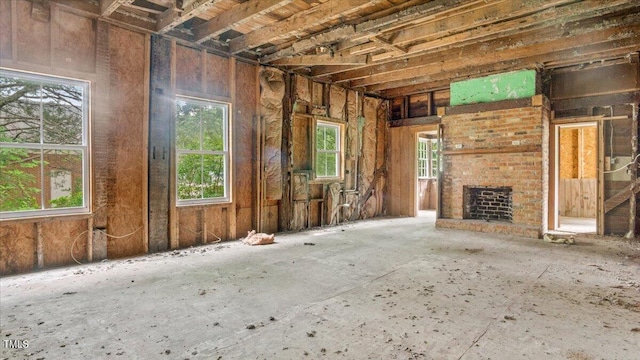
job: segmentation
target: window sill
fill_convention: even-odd
[[[35,223],[53,221],[64,221],[81,220],[85,220],[93,217],[95,215],[92,213],[79,213],[77,214],[63,214],[41,215],[25,216],[21,217],[7,218],[0,218],[0,224],[17,223],[23,223],[28,222]]]

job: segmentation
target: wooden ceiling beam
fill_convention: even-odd
[[[239,4],[208,21],[194,28],[195,42],[201,43],[219,35],[226,31],[246,22],[258,16],[271,12],[276,9],[290,4],[294,0],[250,0],[246,2]]]
[[[423,39],[433,39],[470,29],[497,23],[503,21],[532,14],[548,8],[564,5],[575,1],[571,0],[517,0],[515,1],[495,1],[484,4],[465,12],[451,14],[443,18],[439,17],[433,21],[399,31],[395,37],[393,43],[397,45],[401,45]]]
[[[120,6],[124,5],[128,5],[132,3],[134,0],[102,0],[100,1],[101,11],[101,15],[104,16],[108,16],[117,10]]]
[[[349,82],[352,87],[368,87],[372,85],[389,83],[389,79],[400,80],[414,78],[416,74],[424,75],[439,72],[455,71],[467,67],[484,65],[502,62],[504,58],[512,61],[531,57],[538,54],[544,54],[549,57],[549,61],[563,58],[553,57],[552,53],[558,49],[571,49],[568,56],[576,56],[580,53],[576,49],[586,44],[599,44],[606,43],[605,49],[611,49],[617,44],[623,44],[625,39],[635,46],[640,46],[640,21],[637,24],[623,27],[617,27],[606,29],[592,29],[593,31],[583,34],[572,36],[560,36],[555,39],[513,48],[505,48],[497,43],[491,44],[484,50],[470,46],[450,54],[440,54],[440,60],[410,68],[396,71],[380,76],[376,75]],[[611,43],[612,36],[616,39],[616,43]]]
[[[605,21],[601,19],[597,19],[589,23],[580,22],[562,27],[551,27],[524,31],[515,36],[504,38],[499,38],[489,41],[475,42],[453,49],[444,49],[439,51],[377,65],[368,66],[332,76],[334,82],[354,81],[362,86],[388,81],[391,72],[395,78],[402,71],[411,75],[412,68],[423,67],[427,64],[434,66],[466,66],[467,62],[472,61],[496,59],[495,61],[529,56],[531,52],[535,52],[536,47],[531,45],[545,46],[546,43],[551,43],[556,47],[551,49],[565,49],[568,45],[562,42],[562,40],[576,34],[592,33],[600,36],[599,30],[606,30],[613,35],[618,35],[615,31],[616,27],[628,25],[634,21],[638,21],[639,14],[635,14],[616,21]],[[584,42],[589,43],[592,42],[586,36]]]
[[[332,56],[328,54],[321,55],[302,55],[289,58],[279,59],[270,64],[280,66],[313,66],[322,64],[335,66],[338,65],[361,65],[367,63],[367,55],[353,56],[344,56],[338,55]]]
[[[634,6],[626,0],[587,0],[582,2],[564,6],[551,8],[527,16],[469,30],[411,46],[407,49],[409,54],[414,54],[456,44],[463,44],[470,41],[481,39],[485,40],[535,27],[562,25],[569,22],[579,21],[595,16],[600,16]],[[396,51],[372,55],[372,63],[403,57],[406,53]]]
[[[579,43],[585,38],[569,40],[572,44],[576,43],[575,47],[564,50],[547,52],[541,52],[529,57],[485,64],[481,63],[471,66],[446,70],[447,71],[428,73],[416,77],[400,80],[395,80],[365,87],[368,92],[376,92],[382,96],[390,98],[404,95],[408,92],[417,92],[420,88],[424,91],[442,86],[442,81],[449,82],[457,80],[526,68],[533,68],[541,65],[547,68],[548,62],[559,61],[572,57],[576,62],[589,62],[607,58],[622,58],[632,49],[636,49],[640,43],[640,34],[621,40],[612,40],[595,44],[585,42]],[[639,34],[640,27],[636,27]]]
[[[386,31],[410,24],[413,22],[426,21],[431,18],[437,13],[450,11],[464,5],[474,4],[484,2],[480,0],[435,0],[428,3],[410,7],[378,19],[370,20],[354,26],[346,25],[340,26],[315,35],[310,38],[311,42],[318,38],[324,38],[327,43],[337,43],[334,48],[338,51],[347,51],[354,46],[359,46],[373,38],[379,35],[382,31]],[[290,45],[276,50],[262,58],[262,63],[268,63],[277,59],[295,55],[312,48],[301,45],[306,40],[301,40]],[[362,55],[356,52],[344,52],[343,55]],[[349,31],[339,29],[349,29]]]
[[[165,33],[169,31],[182,23],[195,17],[207,11],[216,5],[216,3],[222,0],[184,0],[182,9],[178,9],[175,5],[171,7],[158,16],[157,21],[157,27],[156,31],[160,33]]]
[[[351,36],[355,34],[355,30],[354,26],[344,25],[332,29],[328,31],[310,38],[295,42],[287,48],[272,54],[266,55],[260,58],[260,63],[270,63],[278,59],[294,56],[316,48],[318,46],[326,46],[346,37]]]
[[[229,43],[231,53],[235,54],[275,41],[297,36],[305,36],[305,30],[313,27],[359,11],[365,8],[382,2],[384,0],[329,0],[329,1],[313,7],[307,11],[297,13],[283,20],[267,26],[258,29],[247,34],[232,39]]]

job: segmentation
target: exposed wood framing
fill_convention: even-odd
[[[611,197],[604,202],[604,208],[605,214],[612,210],[626,201],[630,198],[632,194],[637,194],[640,190],[640,179],[636,179],[625,187],[625,188],[621,190]]]
[[[125,5],[130,5],[135,0],[102,0],[100,1],[101,11],[101,15],[105,17],[110,15],[116,11],[120,6]]]
[[[329,54],[324,54],[322,55],[301,55],[289,58],[281,59],[274,61],[271,65],[296,66],[300,66],[329,65],[362,65],[367,63],[367,55],[352,56],[346,55],[344,56],[337,54],[333,56]]]
[[[472,104],[456,106],[452,107],[447,107],[445,111],[446,115],[469,114],[478,112],[502,110],[508,109],[528,107],[532,106],[532,98],[525,98],[523,99],[517,99],[497,101],[498,102]]]
[[[542,150],[539,145],[520,145],[518,146],[499,147],[491,148],[484,148],[464,149],[460,149],[443,151],[444,155],[477,155],[484,154],[507,153],[520,153],[541,152]]]
[[[182,9],[178,9],[175,7],[171,7],[157,17],[157,26],[156,30],[161,33],[165,33],[184,22],[193,18],[207,11],[211,8],[215,6],[215,4],[222,0],[185,0]]]
[[[423,125],[432,125],[439,124],[442,119],[438,116],[426,116],[424,117],[408,118],[396,120],[389,121],[389,127],[393,128],[396,127],[408,126]]]
[[[633,102],[632,107],[631,140],[631,156],[632,162],[629,166],[629,170],[631,178],[631,181],[635,183],[638,179],[638,168],[637,164],[638,148],[638,102]],[[637,218],[636,192],[634,191],[630,194],[629,217],[629,231],[626,235],[627,238],[635,238],[636,234],[636,216]]]
[[[235,7],[194,28],[195,42],[200,43],[215,37],[232,28],[248,21],[255,17],[272,11],[283,6],[290,4],[294,0],[250,0]]]
[[[283,20],[250,33],[233,39],[229,43],[231,53],[236,54],[259,46],[263,44],[275,41],[289,36],[304,35],[304,30],[351,13],[357,12],[363,8],[382,2],[382,0],[330,0],[322,4],[313,7],[310,11],[297,13]]]

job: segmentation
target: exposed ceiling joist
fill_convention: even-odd
[[[108,16],[117,10],[120,6],[125,5],[131,4],[134,0],[101,0],[100,4],[101,6],[101,15],[104,16]]]
[[[323,55],[302,55],[294,57],[276,60],[271,64],[278,66],[315,66],[320,64],[333,66],[338,65],[363,65],[367,63],[367,55],[351,56],[344,56],[338,55],[332,56],[328,53]]]
[[[222,0],[185,0],[181,10],[174,6],[171,7],[157,17],[157,32],[161,33],[165,33],[186,21],[191,19],[207,11],[215,6],[217,2]]]
[[[305,30],[355,12],[383,1],[384,0],[330,0],[322,4],[316,6],[305,12],[299,12],[283,20],[230,40],[230,52],[236,54],[286,37],[305,36]]]
[[[457,8],[462,5],[474,4],[483,1],[471,0],[436,0],[428,3],[411,7],[381,18],[367,21],[363,23],[352,26],[345,25],[341,27],[331,29],[311,37],[311,41],[323,37],[325,42],[330,43],[338,42],[335,47],[339,51],[350,48],[355,45],[360,47],[364,43],[384,32],[401,27],[416,21],[426,21],[434,16],[435,13],[441,11],[448,11]],[[300,40],[287,47],[262,57],[261,62],[267,63],[283,57],[291,56],[312,49],[299,45],[306,40]],[[360,55],[355,52],[350,52],[349,55]],[[349,29],[341,32],[341,28]]]
[[[295,0],[250,0],[230,9],[203,24],[199,25],[194,28],[195,41],[201,43],[209,39],[213,38],[234,27],[250,20],[255,17],[272,11],[289,4]]]

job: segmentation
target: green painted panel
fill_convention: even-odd
[[[509,99],[518,99],[530,97],[536,94],[536,70],[523,70],[518,71],[487,76],[480,78],[461,81],[451,83],[450,90],[450,102],[451,106],[479,103],[494,102]]]

